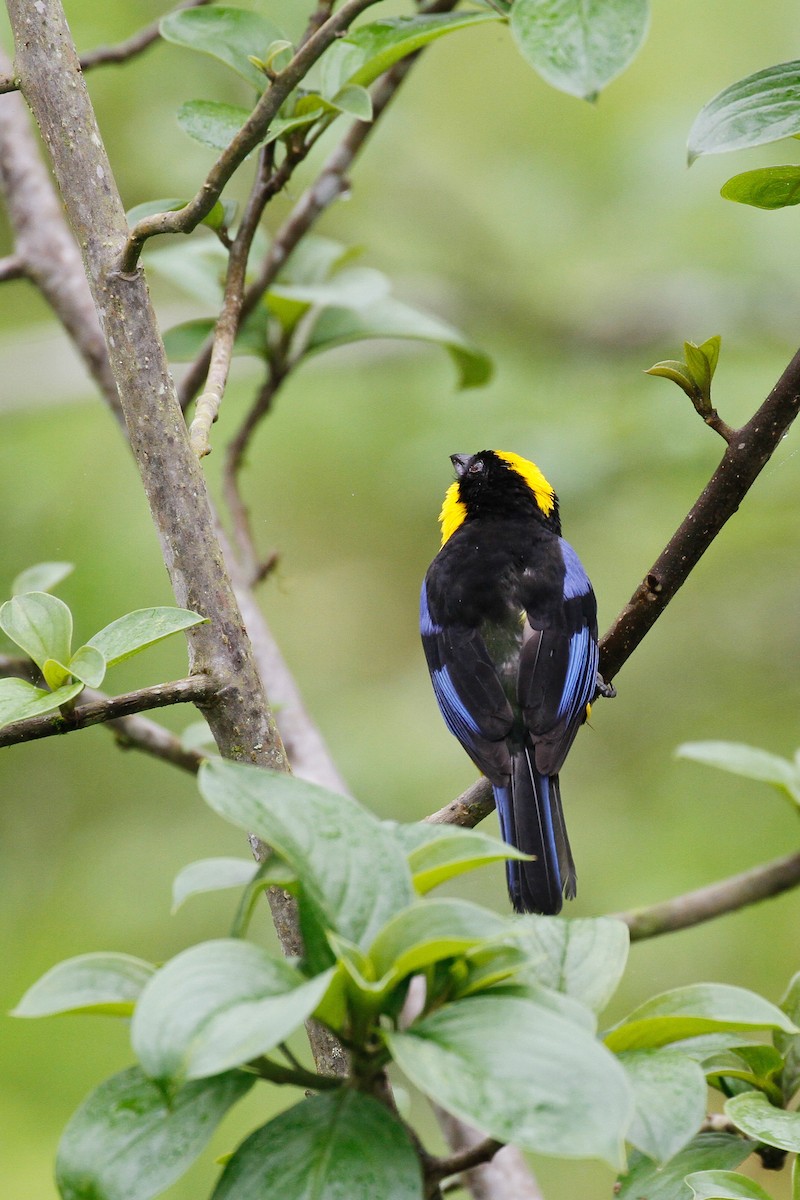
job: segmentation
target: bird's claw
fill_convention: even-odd
[[[617,692],[612,683],[606,683],[601,674],[597,671],[595,687],[595,698],[600,697],[610,699],[617,697]]]

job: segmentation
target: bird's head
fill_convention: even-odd
[[[483,516],[509,517],[532,516],[556,534],[560,532],[558,500],[554,490],[535,464],[512,452],[484,450],[473,455],[455,454],[450,457],[456,472],[456,481],[448,488],[439,518],[442,529],[442,545],[467,519]]]

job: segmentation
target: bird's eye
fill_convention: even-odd
[[[484,468],[484,464],[482,460],[474,460],[470,465],[468,469],[468,473],[474,474],[481,473]]]

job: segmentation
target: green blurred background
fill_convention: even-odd
[[[800,13],[791,1],[657,0],[646,48],[594,107],[549,90],[522,61],[501,26],[456,34],[426,52],[353,175],[352,196],[325,216],[320,232],[365,247],[364,262],[389,272],[399,296],[452,321],[495,357],[496,377],[485,389],[458,394],[450,362],[437,350],[382,343],[322,355],[291,380],[252,448],[246,483],[261,546],[282,556],[262,600],[282,648],[355,796],[386,817],[418,819],[470,784],[475,770],[440,722],[417,641],[418,582],[438,546],[436,517],[454,453],[498,446],[534,458],[559,491],[565,530],[596,584],[602,629],[615,617],[714,469],[722,447],[673,385],[641,374],[655,359],[678,356],[682,340],[724,336],[715,400],[729,423],[743,423],[766,395],[798,345],[800,246],[796,211],[764,213],[722,201],[717,189],[735,171],[798,157],[796,143],[685,166],[685,135],[700,106],[728,82],[797,53]],[[770,790],[672,758],[679,742],[713,738],[743,740],[789,757],[798,746],[798,434],[780,447],[744,505],[618,679],[619,699],[597,705],[563,772],[562,785],[581,886],[570,915],[594,915],[664,899],[786,852],[796,845],[796,818]],[[204,808],[189,777],[118,748],[102,729],[2,752],[3,1012],[57,959],[97,949],[117,949],[161,961],[195,940],[225,935],[233,901],[201,899],[170,917],[170,879],[192,858],[247,851],[241,837]],[[74,607],[82,638],[128,609],[171,601],[169,587],[133,465],[115,427],[43,304],[23,282],[1,290],[0,491],[4,522],[0,585],[35,561],[64,558],[79,568],[59,592]],[[4,1196],[53,1200],[52,1160],[61,1127],[91,1086],[131,1060],[125,1025],[92,1017],[18,1023],[3,1017],[0,1104]],[[213,157],[179,131],[173,113],[186,98],[246,100],[233,75],[214,62],[159,45],[129,67],[94,70],[88,80],[126,205],[193,192]],[[696,929],[637,946],[609,1021],[657,990],[703,979],[737,983],[776,999],[799,964],[796,894]],[[80,50],[118,40],[163,11],[150,0],[71,0],[66,9]],[[537,1159],[534,1165],[548,1200],[609,1197],[613,1176],[604,1166]],[[177,642],[119,668],[110,684],[121,691],[184,673],[185,653]],[[257,381],[254,365],[238,359],[215,442],[235,427]],[[229,1117],[212,1145],[221,1154],[264,1117],[261,1092]],[[460,893],[506,910],[502,873],[487,871],[462,881]],[[209,1155],[167,1196],[181,1200],[206,1195],[215,1170]],[[263,0],[258,6],[297,37],[307,3]],[[165,322],[202,313],[154,279],[154,295]],[[269,215],[271,228],[299,192],[299,181]],[[193,719],[183,710],[162,718],[175,729]],[[776,1197],[788,1195],[786,1180],[766,1182]],[[206,461],[216,488],[221,454]]]

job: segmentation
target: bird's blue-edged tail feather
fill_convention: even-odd
[[[576,874],[563,816],[558,775],[544,776],[534,767],[532,750],[523,747],[512,759],[512,772],[510,784],[504,787],[493,787],[503,840],[536,857],[534,861],[507,861],[506,868],[509,894],[515,911],[555,915],[561,910],[564,895],[570,900],[576,895]]]

